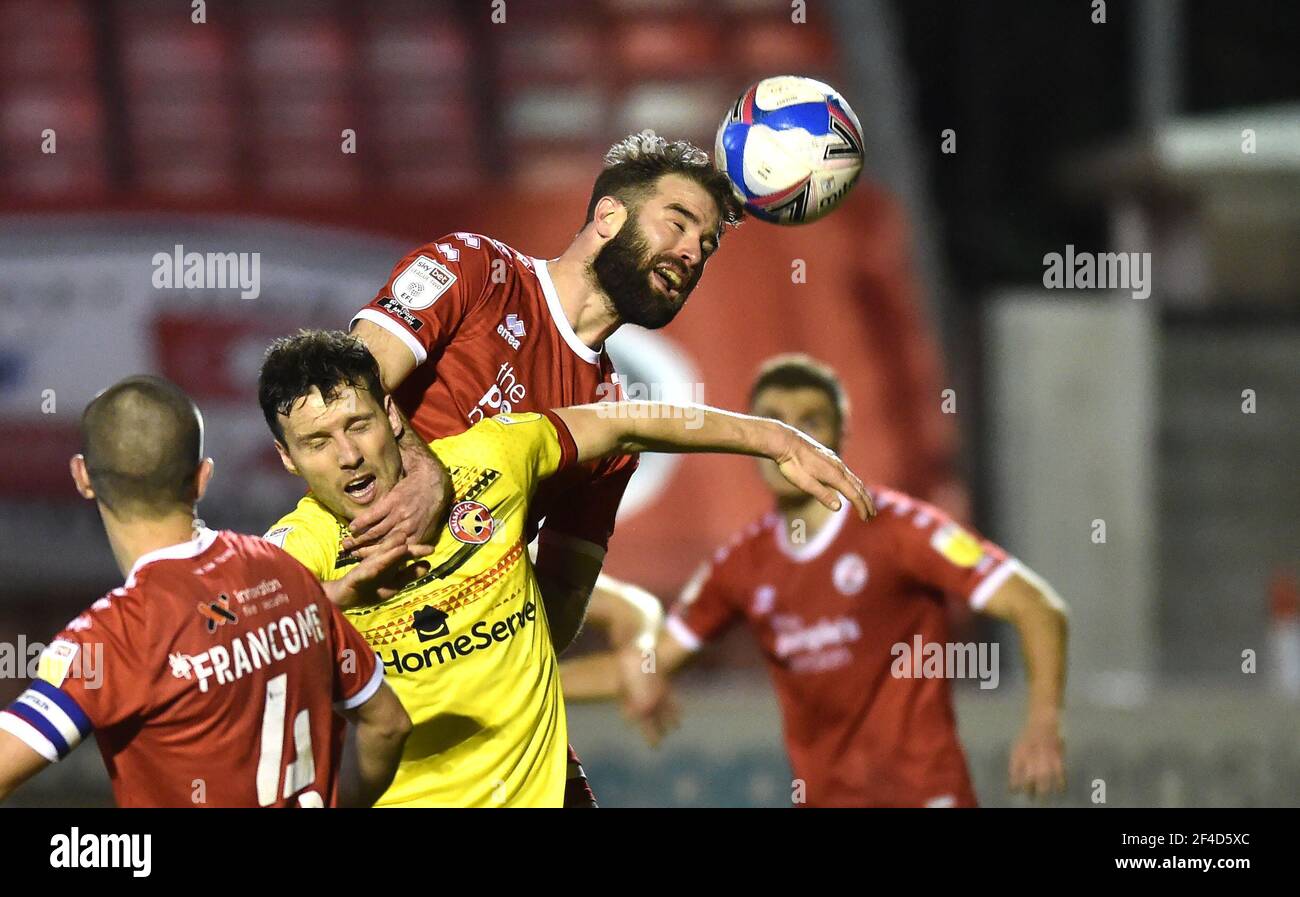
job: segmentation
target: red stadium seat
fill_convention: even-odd
[[[590,62],[607,52],[607,42],[595,24],[585,19],[579,22],[549,24],[543,27],[513,30],[505,34],[499,44],[499,61],[502,80],[508,84],[532,84],[557,80],[574,80],[588,76]]]
[[[745,72],[747,81],[777,73],[804,74],[830,69],[835,59],[835,44],[830,35],[823,30],[806,24],[795,24],[784,18],[773,18],[752,22],[737,22],[735,46],[737,50],[736,65]]]
[[[684,138],[711,150],[715,134],[723,113],[739,92],[729,80],[700,79],[692,81],[648,81],[630,87],[621,98],[613,118],[617,125],[618,136],[650,126],[663,136],[674,138]]]
[[[102,114],[97,95],[87,89],[74,91],[25,87],[6,91],[0,101],[0,151],[5,162],[4,173],[7,189],[19,194],[47,196],[62,193],[100,192],[105,188],[107,175],[103,147]],[[55,153],[42,153],[43,132],[47,129],[54,131]]]
[[[84,5],[73,0],[24,0],[20,2],[0,3],[0,85],[22,82],[30,86],[37,83],[74,85],[92,83],[94,79],[95,39]]]
[[[359,56],[365,71],[376,80],[375,88],[402,90],[405,83],[419,89],[443,79],[460,79],[466,77],[470,67],[470,48],[463,29],[453,22],[437,21],[426,15],[400,18],[381,16],[382,10],[376,10],[376,16],[367,25],[362,35]]]
[[[519,89],[509,93],[503,99],[503,115],[505,130],[511,141],[544,140],[560,142],[581,142],[600,137],[605,128],[607,100],[603,87],[592,83],[571,83]]]
[[[624,78],[636,80],[646,77],[660,77],[667,73],[679,77],[716,72],[727,68],[727,48],[718,22],[702,18],[696,19],[688,17],[681,19],[655,18],[629,20],[618,26],[614,46]]]
[[[278,92],[292,89],[303,82],[336,83],[343,80],[352,61],[352,44],[341,23],[322,17],[295,17],[272,15],[250,15],[245,25],[246,44],[244,50],[245,65],[254,87]]]

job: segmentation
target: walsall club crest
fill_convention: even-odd
[[[459,502],[452,507],[448,520],[448,526],[453,537],[462,543],[478,545],[487,542],[494,532],[495,523],[488,508],[480,502],[469,500]]]

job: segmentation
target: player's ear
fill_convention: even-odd
[[[302,476],[291,458],[285,445],[277,439],[274,444],[283,466],[287,472],[295,476]]]
[[[77,491],[83,498],[92,500],[96,497],[89,476],[85,461],[84,455],[77,453],[70,460],[70,471]]]
[[[391,395],[386,394],[384,398],[384,409],[390,424],[390,427],[395,437],[400,440],[403,434],[404,428],[404,423],[397,407]]]
[[[212,458],[208,457],[203,459],[198,468],[195,483],[195,504],[203,499],[212,476],[214,472],[214,462]]]
[[[604,196],[597,203],[594,213],[593,222],[598,236],[604,241],[611,239],[619,233],[628,216],[628,210],[625,205],[613,196]]]

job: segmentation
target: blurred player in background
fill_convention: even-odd
[[[563,806],[567,789],[566,724],[556,654],[537,576],[525,553],[531,499],[542,481],[580,464],[633,451],[717,451],[756,454],[777,460],[780,472],[835,507],[843,505],[832,490],[840,488],[865,518],[872,511],[860,484],[831,452],[778,423],[692,406],[687,414],[664,415],[654,403],[607,404],[534,413],[517,412],[484,418],[464,433],[432,442],[429,447],[449,471],[455,499],[445,525],[427,554],[396,570],[397,581],[375,589],[357,588],[351,569],[356,560],[344,547],[348,523],[384,497],[403,477],[403,456],[398,443],[405,426],[392,398],[384,393],[377,364],[360,340],[342,333],[315,331],[276,341],[269,351],[260,376],[259,400],[286,469],[306,480],[311,492],[267,534],[319,577],[380,655],[388,677],[415,723],[392,788],[379,801],[380,806]]]
[[[1001,549],[958,526],[940,509],[887,489],[871,490],[882,515],[868,525],[827,509],[777,476],[766,462],[761,472],[777,508],[737,536],[693,577],[667,618],[655,650],[655,666],[671,672],[738,620],[746,621],[767,662],[783,715],[786,745],[795,777],[805,783],[804,803],[815,806],[975,806],[976,800],[957,733],[946,667],[923,660],[930,644],[945,652],[949,643],[943,597],[964,599],[976,610],[1013,623],[1020,636],[1028,671],[1028,718],[1010,756],[1010,786],[1037,795],[1065,788],[1059,717],[1065,676],[1066,610],[1048,584]],[[753,414],[783,421],[837,451],[845,432],[848,401],[833,372],[803,356],[781,356],[764,365],[750,392]],[[569,699],[612,698],[619,692],[619,668],[629,666],[629,646],[564,662],[563,687]],[[639,708],[652,743],[675,718],[671,704]],[[593,606],[610,600],[600,590]]]
[[[439,494],[423,442],[455,434],[497,412],[537,411],[617,398],[621,391],[603,342],[625,322],[656,330],[675,318],[700,279],[725,227],[739,223],[743,212],[725,175],[714,170],[705,152],[684,141],[669,142],[646,130],[612,146],[593,187],[585,224],[557,260],[535,259],[489,237],[455,232],[416,249],[399,262],[372,302],[355,316],[353,328],[379,362],[384,383],[412,424],[402,446],[410,476],[352,523],[353,547],[362,555],[430,537],[438,514],[430,495]],[[577,468],[544,483],[535,501],[529,536],[543,517],[536,566],[557,651],[563,651],[577,635],[613,530],[618,506],[637,459],[626,455]],[[577,757],[571,753],[571,807],[595,805]],[[653,680],[641,675],[628,689],[654,689]]]
[[[373,651],[324,595],[316,579],[281,550],[258,538],[204,528],[194,515],[214,468],[202,454],[202,416],[187,395],[166,380],[139,375],[122,381],[95,397],[83,415],[84,455],[73,456],[71,467],[77,490],[97,503],[115,559],[127,580],[67,625],[41,655],[32,685],[0,715],[0,798],[95,734],[119,806],[332,806],[340,801],[367,807],[389,786],[411,721],[384,680]],[[333,717],[336,707],[355,725],[342,773]]]

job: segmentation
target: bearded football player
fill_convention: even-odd
[[[743,213],[726,176],[716,171],[703,151],[684,141],[668,141],[647,130],[613,145],[593,186],[584,224],[557,259],[538,259],[487,236],[453,232],[416,249],[399,262],[373,300],[353,318],[352,329],[379,362],[383,382],[411,423],[401,445],[407,476],[387,495],[350,524],[353,539],[346,547],[362,556],[429,539],[440,524],[444,476],[427,453],[426,441],[453,435],[496,413],[538,411],[618,398],[621,392],[604,341],[625,323],[660,329],[680,314],[728,226],[738,225]],[[632,454],[580,466],[543,483],[533,507],[530,536],[542,521],[536,566],[557,652],[576,637],[613,530],[617,509],[637,459]],[[570,807],[595,806],[576,757],[571,754]],[[637,676],[627,689],[654,689],[653,681]]]

